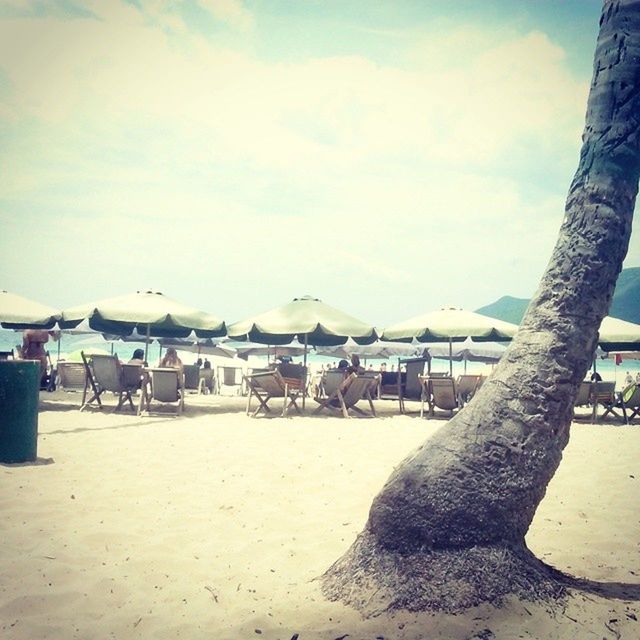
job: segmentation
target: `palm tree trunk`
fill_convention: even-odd
[[[539,288],[508,351],[473,401],[396,469],[372,504],[367,525],[349,550],[323,575],[323,589],[328,598],[341,600],[369,614],[397,608],[455,611],[485,601],[496,602],[510,594],[532,599],[559,597],[566,583],[560,574],[536,559],[525,546],[525,535],[567,445],[577,389],[587,372],[597,344],[598,326],[607,312],[628,245],[640,170],[640,0],[606,0],[603,8],[579,166],[571,186],[559,238]]]

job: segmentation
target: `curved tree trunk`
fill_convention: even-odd
[[[593,358],[600,321],[606,315],[629,241],[640,168],[640,0],[606,0],[602,13],[580,162],[568,196],[564,221],[550,263],[513,342],[495,371],[470,404],[398,467],[372,504],[367,525],[351,547],[322,577],[326,597],[342,600],[368,614],[399,608],[455,611],[485,601],[498,601],[508,593],[531,599],[558,597],[564,590],[560,574],[533,557],[525,546],[525,535],[568,442],[575,396]]]

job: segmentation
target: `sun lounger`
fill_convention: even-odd
[[[142,386],[142,391],[137,415],[141,415],[143,411],[150,412],[151,402],[154,400],[161,403],[170,403],[176,405],[176,415],[180,415],[184,409],[184,396],[185,394],[183,377],[178,369],[172,368],[149,368],[145,370],[146,375],[146,379]]]
[[[216,390],[215,386],[216,380],[213,368],[208,368],[206,369],[200,369],[199,374],[199,394],[213,394]]]
[[[626,424],[629,424],[636,416],[640,416],[640,384],[633,383],[625,388],[621,393],[619,403],[623,413],[624,419]]]
[[[241,367],[235,367],[223,366],[217,368],[218,393],[222,394],[223,387],[237,387],[237,393],[242,394],[243,379]]]
[[[60,387],[65,391],[79,391],[86,392],[88,385],[88,381],[84,363],[78,362],[72,362],[60,361],[57,366],[58,382]]]
[[[411,358],[409,359],[399,359],[398,363],[397,384],[397,389],[400,411],[400,413],[405,413],[405,399],[421,400],[422,386],[419,377],[423,374],[425,365],[429,360],[426,358]],[[400,368],[404,365],[405,370],[405,374],[403,377]]]
[[[135,409],[131,395],[137,387],[130,379],[125,380],[123,368],[116,355],[92,355],[90,362],[82,351],[82,356],[89,384],[93,392],[92,396],[81,406],[81,411],[95,402],[99,408],[103,408],[102,397],[106,391],[118,394],[118,403],[114,411],[119,411],[125,402],[128,401],[133,412]]]
[[[598,406],[604,407],[604,411],[600,418],[604,418],[610,413],[613,415],[617,415],[615,411],[616,400],[615,395],[615,382],[605,382],[602,381],[593,383],[591,398],[592,406],[593,404],[592,421],[595,424],[598,420]]]
[[[456,380],[456,390],[458,398],[458,404],[463,407],[473,396],[481,383],[482,376],[478,375],[464,374],[458,376]]]
[[[196,364],[191,365],[184,365],[183,369],[184,371],[184,386],[185,390],[191,390],[196,391],[199,389],[200,379],[200,367]]]
[[[451,377],[420,376],[422,388],[420,417],[424,417],[424,406],[427,402],[429,415],[434,417],[436,408],[452,413],[462,407],[458,400],[458,394],[455,382]]]
[[[325,409],[334,411],[339,410],[345,418],[349,418],[349,411],[351,410],[361,415],[375,417],[376,415],[375,408],[373,404],[373,396],[380,380],[379,374],[373,374],[368,372],[361,374],[351,374],[340,383],[333,393],[324,398],[315,398],[319,405],[314,411],[314,415]],[[372,413],[368,414],[356,405],[361,399],[367,399]]]
[[[252,398],[255,397],[258,401],[259,405],[251,415],[255,417],[259,412],[272,413],[268,403],[273,398],[283,398],[282,417],[286,417],[289,409],[293,407],[300,413],[296,398],[303,392],[300,379],[295,380],[293,385],[289,379],[283,377],[278,370],[260,372],[244,376],[248,389],[248,396],[246,413],[250,415]]]

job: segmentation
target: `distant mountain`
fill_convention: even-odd
[[[617,282],[609,315],[621,319],[640,324],[640,267],[625,269],[621,272]],[[510,296],[503,296],[497,301],[477,309],[478,313],[491,317],[518,324],[520,323],[530,301],[529,299],[523,299]]]

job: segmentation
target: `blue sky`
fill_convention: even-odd
[[[0,6],[0,287],[60,308],[141,289],[155,289],[233,322],[309,293],[380,327],[448,304],[473,309],[505,295],[531,296],[552,251],[578,155],[600,9],[600,1],[430,0],[358,1],[322,0],[49,1],[4,0]],[[640,247],[634,235],[625,266],[640,266]]]

